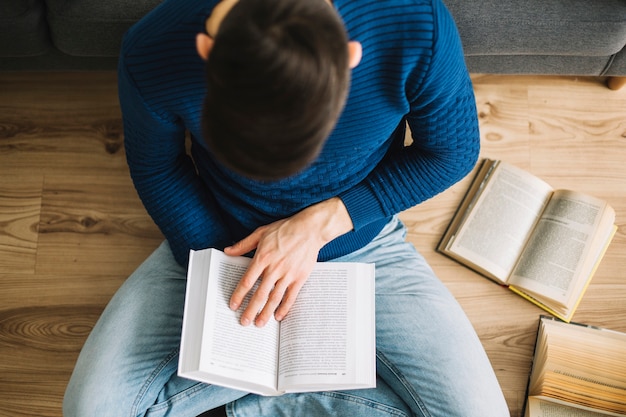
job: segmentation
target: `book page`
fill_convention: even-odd
[[[238,383],[234,386],[233,381],[237,380],[246,381],[248,390],[257,391],[252,385],[266,385],[275,390],[276,384],[277,357],[278,351],[278,322],[272,318],[264,327],[259,328],[253,325],[244,327],[240,323],[240,317],[249,300],[250,294],[239,309],[233,312],[229,307],[229,300],[242,275],[246,271],[250,260],[242,257],[228,257],[221,252],[215,250],[212,254],[205,322],[205,329],[202,343],[203,349],[199,367],[200,371],[225,378],[218,382],[223,385],[241,389],[247,386]]]
[[[504,282],[510,274],[520,255],[531,232],[552,192],[551,187],[540,179],[518,168],[501,161],[497,168],[488,180],[481,194],[450,247],[450,250],[478,266],[487,273]]]
[[[526,415],[528,417],[606,417],[606,414],[568,406],[550,401],[546,401],[535,397],[529,397],[528,399]]]
[[[538,224],[510,280],[510,284],[536,295],[542,296],[554,300],[563,305],[567,305],[569,300],[582,290],[604,244],[593,246],[593,239],[602,219],[606,205],[602,200],[571,191],[562,190],[555,193]],[[612,228],[612,221],[609,222],[604,234],[607,240]],[[578,280],[574,279],[580,275],[584,279]],[[594,248],[596,253],[589,256]]]
[[[373,265],[337,263],[319,263],[299,293],[298,300],[281,323],[279,357],[279,389],[303,391],[314,390],[332,384],[333,389],[338,389],[342,386],[362,387],[373,386],[368,384],[357,385],[360,374],[369,375],[366,381],[375,383],[375,342],[373,290]],[[370,277],[357,272],[365,266],[370,272]],[[355,351],[360,355],[354,356]]]

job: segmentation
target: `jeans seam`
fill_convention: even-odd
[[[173,405],[182,400],[187,400],[199,393],[201,393],[211,385],[200,382],[168,398],[165,401],[155,404],[148,408],[149,413],[155,412],[172,407]]]
[[[424,417],[428,417],[433,415],[427,410],[425,405],[412,385],[408,381],[400,371],[400,370],[391,363],[381,351],[377,350],[376,355],[381,364],[385,366],[396,378],[399,383],[404,387],[416,406],[417,406]],[[389,385],[393,386],[394,385],[391,381],[386,381]],[[412,409],[411,405],[409,403],[409,408]]]
[[[337,398],[352,402],[358,404],[362,404],[370,407],[376,409],[381,410],[391,415],[400,416],[407,416],[404,412],[396,408],[380,402],[374,400],[352,395],[348,393],[341,392],[320,392],[320,394],[325,396]]]
[[[351,402],[357,404],[361,404],[384,412],[389,415],[400,417],[408,417],[408,415],[399,409],[380,402],[343,392],[324,391],[324,392],[315,393],[321,396],[331,397]],[[237,417],[238,413],[236,409],[236,401],[234,401],[225,405],[226,415],[230,417]]]
[[[161,361],[158,365],[151,373],[144,383],[139,391],[133,404],[131,410],[130,417],[134,417],[137,416],[139,405],[149,388],[153,383],[157,377],[162,371],[178,354],[178,349],[174,349],[163,361]]]

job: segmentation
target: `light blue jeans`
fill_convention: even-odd
[[[226,404],[227,415],[236,417],[287,416],[347,416],[372,417],[377,416],[506,417],[509,412],[494,372],[478,338],[460,306],[410,243],[405,242],[405,227],[395,217],[368,246],[335,261],[355,261],[376,263],[377,388],[373,389],[284,395],[279,397],[264,397],[180,378],[176,375],[186,280],[186,272],[174,259],[167,243],[162,244],[126,281],[111,300],[82,349],[64,398],[64,417],[194,417],[207,410]]]

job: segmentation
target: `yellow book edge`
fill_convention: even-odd
[[[557,312],[540,301],[530,295],[519,289],[512,286],[508,286],[509,289],[523,298],[538,306],[549,313],[565,322],[569,323],[573,315],[574,309],[572,309],[569,316],[565,316]],[[586,290],[587,284],[583,293]],[[579,299],[582,298],[582,293]],[[590,282],[590,280],[587,281]]]
[[[611,233],[592,270],[583,288],[582,289],[578,298],[570,310],[568,316],[557,312],[532,296],[513,286],[509,285],[508,288],[515,293],[565,322],[569,323],[578,307],[591,281],[613,238],[618,228],[615,224]]]

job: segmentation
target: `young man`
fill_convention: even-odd
[[[130,30],[124,41],[119,70],[119,90],[124,119],[127,158],[138,194],[168,240],[150,256],[116,293],[84,346],[65,396],[65,416],[193,416],[224,405],[229,416],[462,416],[499,417],[508,415],[506,403],[482,346],[460,307],[419,254],[405,240],[405,230],[395,214],[440,193],[468,173],[478,157],[479,143],[474,97],[454,22],[440,0],[270,0],[167,0]],[[242,325],[263,326],[273,314],[279,321],[287,314],[315,261],[362,261],[376,264],[377,385],[376,389],[261,397],[179,378],[176,372],[189,248],[219,247],[234,256],[254,252],[252,263],[231,297],[231,308],[237,309],[256,281],[261,283],[241,317]],[[405,147],[405,124],[411,127],[413,143]],[[191,136],[191,159],[185,152],[185,131]]]

